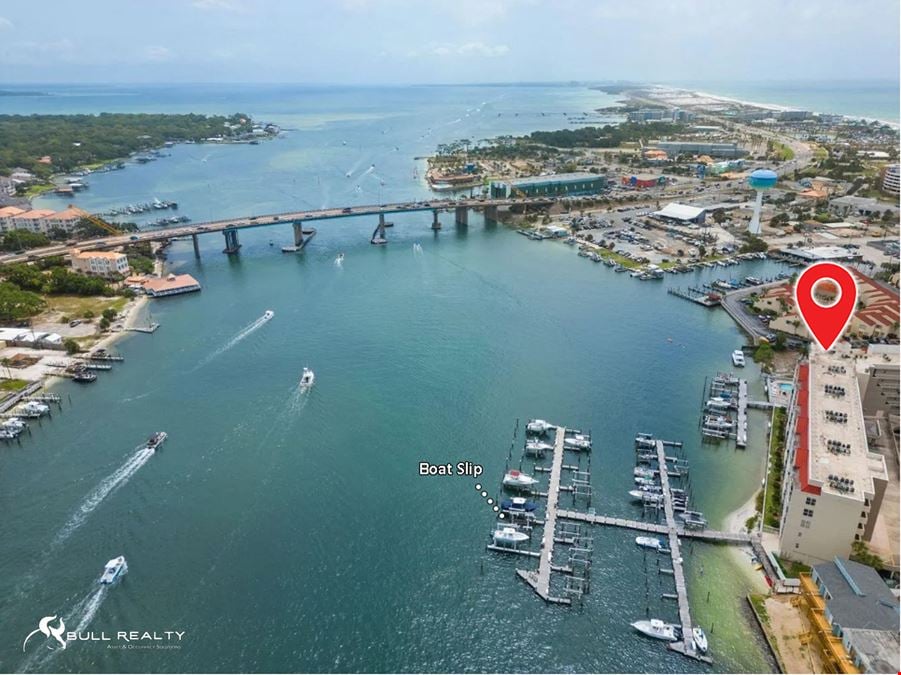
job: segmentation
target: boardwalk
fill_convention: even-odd
[[[550,583],[551,573],[554,569],[553,558],[558,503],[561,477],[563,467],[565,427],[559,426],[555,428],[555,439],[552,463],[547,494],[547,502],[539,562],[538,572],[531,571],[517,570],[517,574],[532,587],[541,598],[547,601],[562,604],[570,604],[570,600],[566,598],[557,598],[550,595]]]
[[[748,435],[747,413],[748,401],[748,384],[746,379],[740,379],[738,386],[738,404],[737,415],[736,438],[736,445],[739,449],[747,447]]]

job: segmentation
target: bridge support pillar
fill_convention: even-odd
[[[484,210],[484,218],[487,223],[496,224],[498,221],[498,206],[486,206]]]
[[[378,223],[371,237],[371,244],[376,245],[383,245],[387,243],[386,232],[386,227],[393,227],[393,223],[385,221],[385,217],[383,213],[380,213]]]
[[[441,224],[439,220],[439,214],[438,210],[433,210],[433,221],[431,227],[432,230],[437,231],[441,229]]]
[[[199,259],[201,257],[200,254],[198,235],[196,233],[191,235],[192,237],[193,248],[195,257]]]
[[[236,229],[229,229],[222,230],[225,238],[225,249],[222,251],[227,254],[237,254],[241,246],[238,239],[238,234]]]
[[[469,211],[467,207],[463,206],[459,206],[455,208],[455,223],[459,226],[468,226],[468,215]]]
[[[297,252],[302,250],[316,234],[316,229],[312,228],[304,229],[302,221],[294,221],[292,224],[294,240],[294,245],[282,247],[282,252]]]

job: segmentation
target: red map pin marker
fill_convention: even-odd
[[[857,304],[857,286],[853,275],[843,266],[828,261],[808,266],[799,276],[795,284],[795,301],[801,317],[809,332],[824,351],[830,351],[849,323]],[[838,297],[830,304],[821,304],[815,294],[819,287],[821,293],[825,291]]]

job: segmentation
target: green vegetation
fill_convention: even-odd
[[[142,274],[151,274],[154,269],[154,261],[151,244],[147,241],[125,247],[124,251],[127,256],[131,270],[135,273]]]
[[[73,338],[67,338],[62,342],[68,355],[78,354],[81,350],[79,343]]]
[[[66,295],[55,295],[46,297],[47,312],[57,312],[70,317],[90,319],[102,314],[104,309],[111,308],[119,312],[123,309],[127,301],[126,297],[85,297]]]
[[[786,578],[798,578],[802,574],[811,574],[811,566],[774,555]]]
[[[63,267],[54,267],[49,272],[41,270],[35,266],[19,263],[14,263],[0,267],[0,276],[7,282],[14,284],[23,290],[52,295],[64,294],[90,296],[111,296],[115,294],[114,290],[107,282],[102,279],[79,274]]]
[[[885,262],[881,264],[881,269],[874,276],[875,279],[885,282],[890,282],[892,276],[898,273],[901,268],[897,262]]]
[[[795,152],[788,146],[782,143],[770,141],[768,147],[770,157],[778,161],[788,161],[795,158]]]
[[[40,312],[46,305],[44,299],[38,294],[23,290],[15,284],[7,282],[0,282],[0,321],[11,321],[15,322],[24,320]]]
[[[768,342],[764,341],[759,344],[753,355],[754,362],[766,365],[768,365],[772,363],[774,356],[774,351],[771,345]]]
[[[753,252],[766,252],[768,249],[768,244],[762,239],[751,234],[747,234],[745,240],[740,249],[740,253]]]
[[[871,552],[868,547],[866,542],[862,541],[857,541],[852,544],[852,552],[850,559],[865,565],[878,569],[882,569],[886,563],[877,555]]]
[[[772,417],[772,427],[770,436],[768,470],[765,499],[765,512],[763,516],[763,524],[769,527],[778,528],[781,515],[782,505],[781,501],[782,477],[784,462],[786,411],[781,408],[775,408]]]
[[[50,245],[50,240],[46,235],[23,230],[11,230],[0,235],[0,251],[4,251],[13,252]]]
[[[540,131],[532,132],[528,138],[536,143],[561,148],[615,148],[620,147],[622,143],[650,139],[673,134],[677,134],[685,130],[685,125],[666,122],[652,122],[640,124],[627,122],[617,126],[607,125],[603,127],[586,127],[574,129],[564,129],[556,131]]]
[[[768,596],[761,594],[756,594],[752,593],[747,596],[750,603],[753,609],[762,623],[769,624],[769,617],[765,606],[765,602]]]
[[[30,383],[26,380],[13,378],[0,380],[0,391],[11,392],[16,392],[26,387]]]
[[[250,132],[253,123],[247,115],[235,114],[229,117],[192,114],[142,114],[103,113],[96,115],[0,115],[0,174],[9,174],[14,168],[21,167],[41,178],[60,172],[71,171],[81,166],[111,161],[139,152],[162,146],[167,141],[199,141],[213,136],[236,137]],[[48,155],[51,159],[49,164],[38,161]],[[237,126],[233,130],[227,124]]]

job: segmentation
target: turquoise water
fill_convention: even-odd
[[[494,517],[468,478],[419,478],[418,461],[483,463],[485,485],[499,485],[515,420],[535,416],[594,431],[593,483],[598,511],[635,516],[625,494],[632,486],[632,439],[638,430],[685,441],[697,503],[717,523],[752,494],[762,474],[764,416],[753,411],[752,443],[748,451],[700,444],[698,417],[705,377],[730,366],[730,353],[743,339],[728,317],[667,295],[664,287],[717,276],[715,269],[647,284],[589,262],[560,242],[536,243],[473,216],[469,228],[431,232],[425,215],[397,216],[387,248],[367,244],[374,223],[362,218],[324,224],[303,255],[283,255],[276,246],[290,238],[288,226],[242,234],[241,256],[225,257],[219,236],[205,237],[199,262],[184,242],[173,246],[169,266],[199,278],[203,292],[152,303],[151,310],[161,329],[117,344],[126,361],[91,387],[60,384],[65,406],[21,444],[2,449],[0,606],[0,670],[67,671],[370,671],[689,672],[699,666],[631,632],[628,622],[649,615],[675,619],[675,605],[659,598],[668,583],[627,532],[596,528],[592,591],[580,609],[546,607],[512,573],[522,563],[484,551]],[[576,111],[604,105],[604,97],[584,89],[479,87],[335,94],[298,93],[295,100],[251,90],[171,94],[173,109],[246,110],[295,129],[280,140],[254,147],[182,146],[157,163],[92,178],[82,204],[92,209],[119,194],[179,199],[183,211],[198,218],[372,198],[374,186],[364,180],[362,194],[345,183],[349,162],[376,166],[390,200],[423,194],[410,172],[418,153],[477,128],[491,134],[542,123],[540,113],[518,122],[513,111]],[[697,544],[685,551],[695,616],[708,628],[717,671],[759,672],[773,669],[744,605],[747,567],[722,548]],[[100,643],[78,643],[55,653],[22,641],[42,617],[54,614],[94,631],[177,630],[186,632],[180,650],[109,650]],[[130,564],[122,583],[96,595],[96,579],[105,561],[123,553]],[[140,440],[161,428],[170,439],[156,456],[127,464]],[[125,97],[73,97],[72,109],[107,108]],[[170,104],[150,89],[123,106],[164,109]],[[300,370],[308,365],[316,370],[317,385],[306,395],[296,388]],[[771,275],[778,267],[758,260],[729,275]],[[510,119],[465,114],[496,99]],[[267,308],[275,311],[273,320],[251,328]]]
[[[899,86],[897,80],[856,80],[852,81],[780,81],[750,82],[734,81],[684,82],[677,85],[715,94],[752,102],[794,107],[812,111],[883,120],[897,124],[899,120]]]

